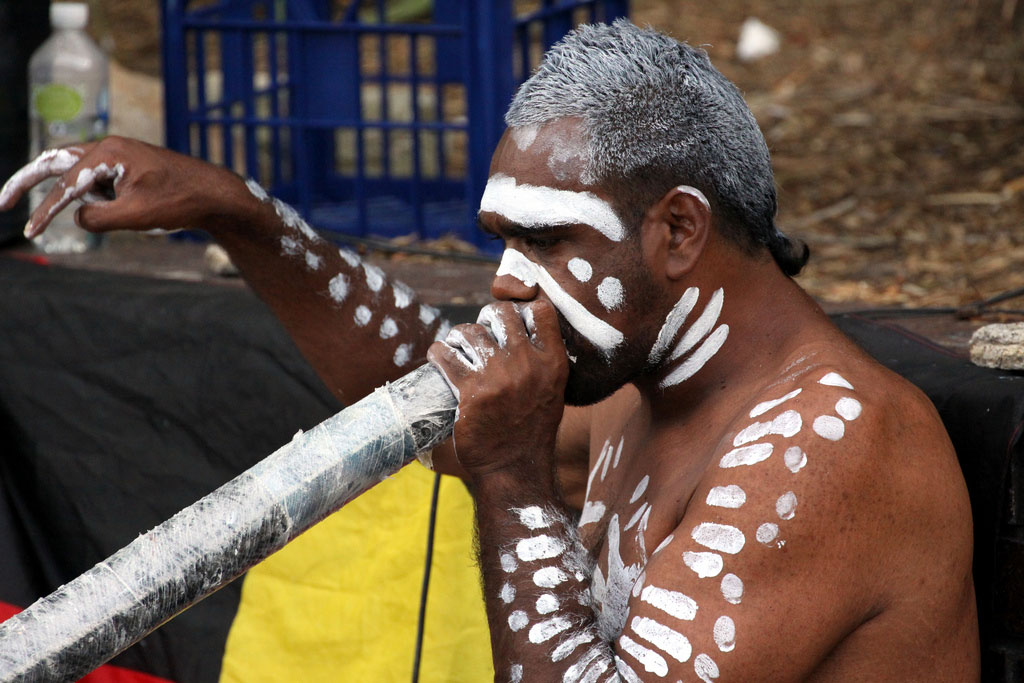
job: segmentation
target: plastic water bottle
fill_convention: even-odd
[[[106,56],[84,31],[89,19],[88,5],[84,3],[58,3],[50,5],[50,21],[53,33],[32,56],[29,63],[29,111],[32,158],[47,149],[100,139],[106,134],[108,118],[108,92],[109,68]],[[99,246],[99,237],[78,228],[74,221],[74,203],[56,216],[45,232],[34,240],[36,246],[49,253],[75,253]],[[49,181],[36,187],[30,194],[30,207],[33,211],[44,199],[55,181]]]

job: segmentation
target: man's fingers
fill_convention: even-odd
[[[530,334],[530,338],[542,349],[556,349],[565,347],[561,334],[557,312],[552,304],[545,300],[535,300],[521,306],[520,313]]]
[[[46,150],[33,160],[18,171],[5,183],[0,191],[0,211],[10,209],[35,185],[48,178],[62,175],[75,166],[88,151],[90,145],[64,148]]]
[[[111,187],[116,187],[124,173],[124,167],[119,162],[109,165],[105,162],[95,163],[86,157],[66,172],[33,214],[25,228],[25,236],[30,239],[42,233],[56,215],[74,201],[82,198],[89,194],[106,197]]]

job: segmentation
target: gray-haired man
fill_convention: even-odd
[[[966,490],[950,445],[932,407],[919,392],[869,359],[836,330],[792,280],[807,254],[773,227],[776,203],[767,147],[741,97],[698,50],[626,22],[581,28],[555,47],[512,104],[481,206],[480,224],[507,246],[479,324],[447,329],[430,308],[415,305],[400,286],[388,297],[380,274],[320,240],[284,207],[222,169],[121,139],[89,146],[23,174],[0,198],[1,209],[43,175],[62,174],[62,182],[33,217],[27,232],[45,230],[49,208],[95,188],[75,184],[84,170],[116,190],[117,200],[86,205],[77,216],[92,230],[199,224],[213,233],[280,317],[328,385],[347,401],[408,369],[424,352],[445,374],[461,399],[454,440],[434,461],[465,476],[476,499],[482,569],[497,679],[517,681],[782,680],[975,680],[979,659],[971,563],[971,520]]]

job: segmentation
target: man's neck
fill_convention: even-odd
[[[677,344],[694,324],[706,328],[706,332],[675,359],[670,348],[658,371],[636,383],[656,422],[689,419],[699,408],[712,404],[729,411],[773,379],[799,344],[800,336],[807,326],[823,323],[826,319],[818,305],[769,259],[756,259],[727,246],[719,245],[707,253],[685,286],[699,288],[699,295],[677,337]]]

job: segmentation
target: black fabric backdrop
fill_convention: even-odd
[[[296,430],[309,428],[340,408],[303,360],[279,324],[248,290],[43,267],[0,257],[0,559],[0,600],[23,606],[75,576],[288,441]],[[1015,540],[1006,515],[1009,463],[1024,464],[1024,376],[981,369],[901,329],[854,315],[834,318],[841,328],[881,361],[921,387],[932,398],[948,428],[970,488],[976,527],[976,580],[985,644],[995,649],[986,658],[986,680],[1003,680],[1003,654],[1018,648],[1024,662],[1024,636],[1005,615],[1024,607],[1024,588],[1012,581],[1024,568],[996,563],[996,544]],[[179,681],[216,681],[227,632],[238,603],[239,581],[177,618],[114,661],[118,664]]]

